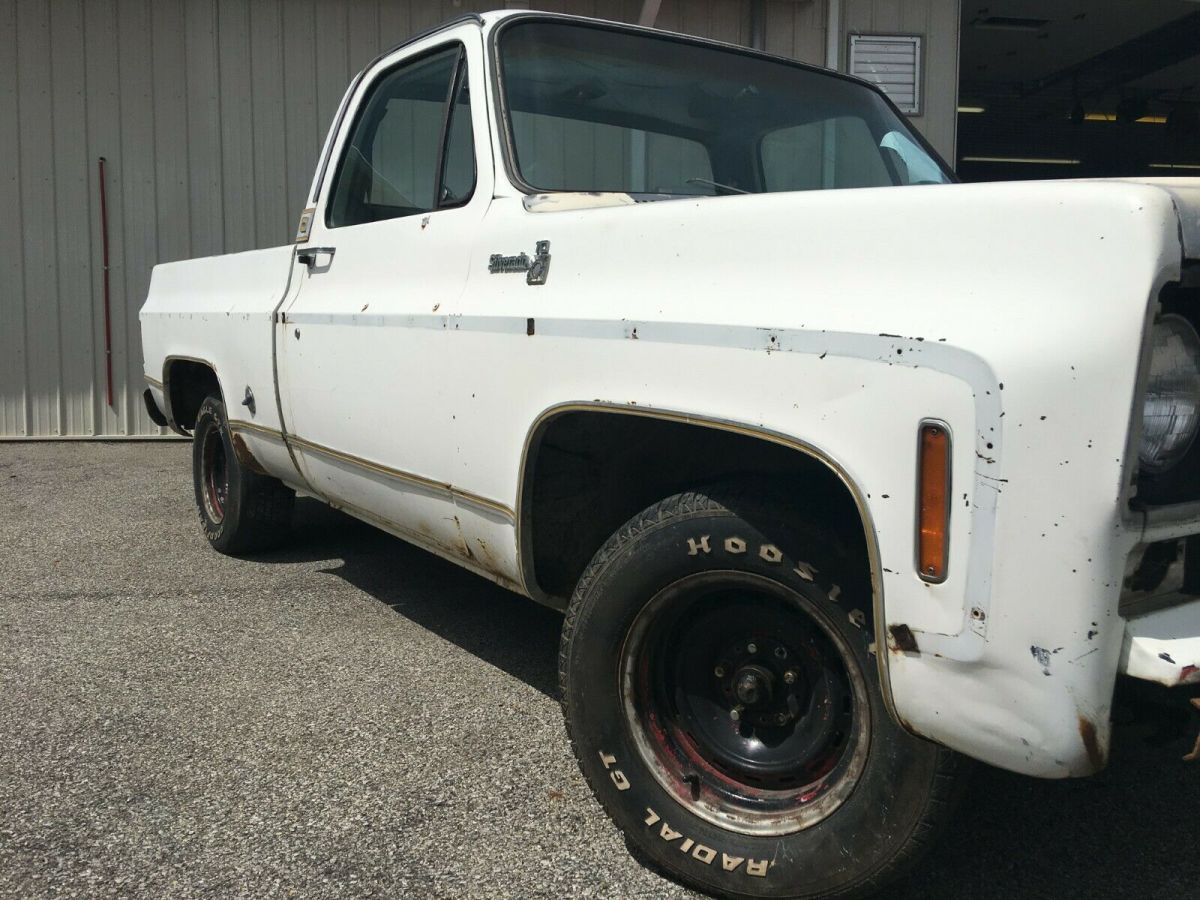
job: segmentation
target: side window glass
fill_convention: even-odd
[[[333,182],[326,218],[328,227],[340,227],[423,213],[435,209],[437,176],[447,98],[460,53],[456,46],[403,66],[382,77],[360,111]]]
[[[459,82],[449,118],[443,164],[442,182],[438,198],[440,207],[452,206],[467,202],[473,192],[476,178],[474,143],[471,122],[470,97],[465,60],[461,69]]]

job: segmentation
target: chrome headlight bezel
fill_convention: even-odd
[[[1145,473],[1155,475],[1167,472],[1187,457],[1200,431],[1200,336],[1192,322],[1177,313],[1168,313],[1155,320],[1151,334],[1149,371],[1143,395],[1141,439],[1138,451],[1140,468]]]

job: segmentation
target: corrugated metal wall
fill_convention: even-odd
[[[350,77],[375,55],[414,32],[467,12],[496,8],[500,0],[129,0],[0,0],[0,208],[7,218],[0,230],[0,437],[158,434],[140,402],[143,385],[137,317],[154,263],[287,243],[293,231],[325,131]],[[766,5],[766,49],[810,61],[824,62],[826,0],[769,0]],[[749,42],[749,0],[663,0],[657,26],[743,44]],[[113,407],[106,403],[98,159],[108,159]],[[641,0],[552,0],[538,8],[636,22]],[[871,7],[870,23],[887,19],[884,9],[911,10],[951,0],[851,0],[846,24],[863,18],[856,10]]]
[[[407,35],[470,9],[447,3],[332,0],[0,0],[0,202],[7,215],[0,243],[0,436],[118,435],[159,433],[145,415],[137,317],[154,263],[286,243],[293,229],[324,132],[349,79],[366,61]],[[97,160],[107,157],[111,249],[113,408],[105,404],[104,340]]]

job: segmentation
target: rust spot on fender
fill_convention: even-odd
[[[458,542],[457,551],[468,559],[474,561],[475,557],[465,536],[458,516],[455,514],[452,518],[456,528]]]
[[[889,648],[895,652],[912,653],[919,653],[919,648],[915,636],[909,626],[905,624],[893,624],[888,626],[888,632],[890,637]]]
[[[266,475],[266,471],[258,462],[250,451],[241,434],[235,433],[232,436],[232,442],[236,458],[241,465],[256,473]]]
[[[1095,725],[1085,717],[1080,716],[1079,721],[1079,731],[1090,763],[1094,771],[1101,771],[1106,766],[1106,759],[1099,742]]]

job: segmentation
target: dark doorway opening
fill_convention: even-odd
[[[986,3],[963,0],[956,170],[965,181],[1131,176],[1144,177],[1200,177],[1200,5],[1192,0],[1109,0],[1095,3],[1082,0],[1002,0]]]

